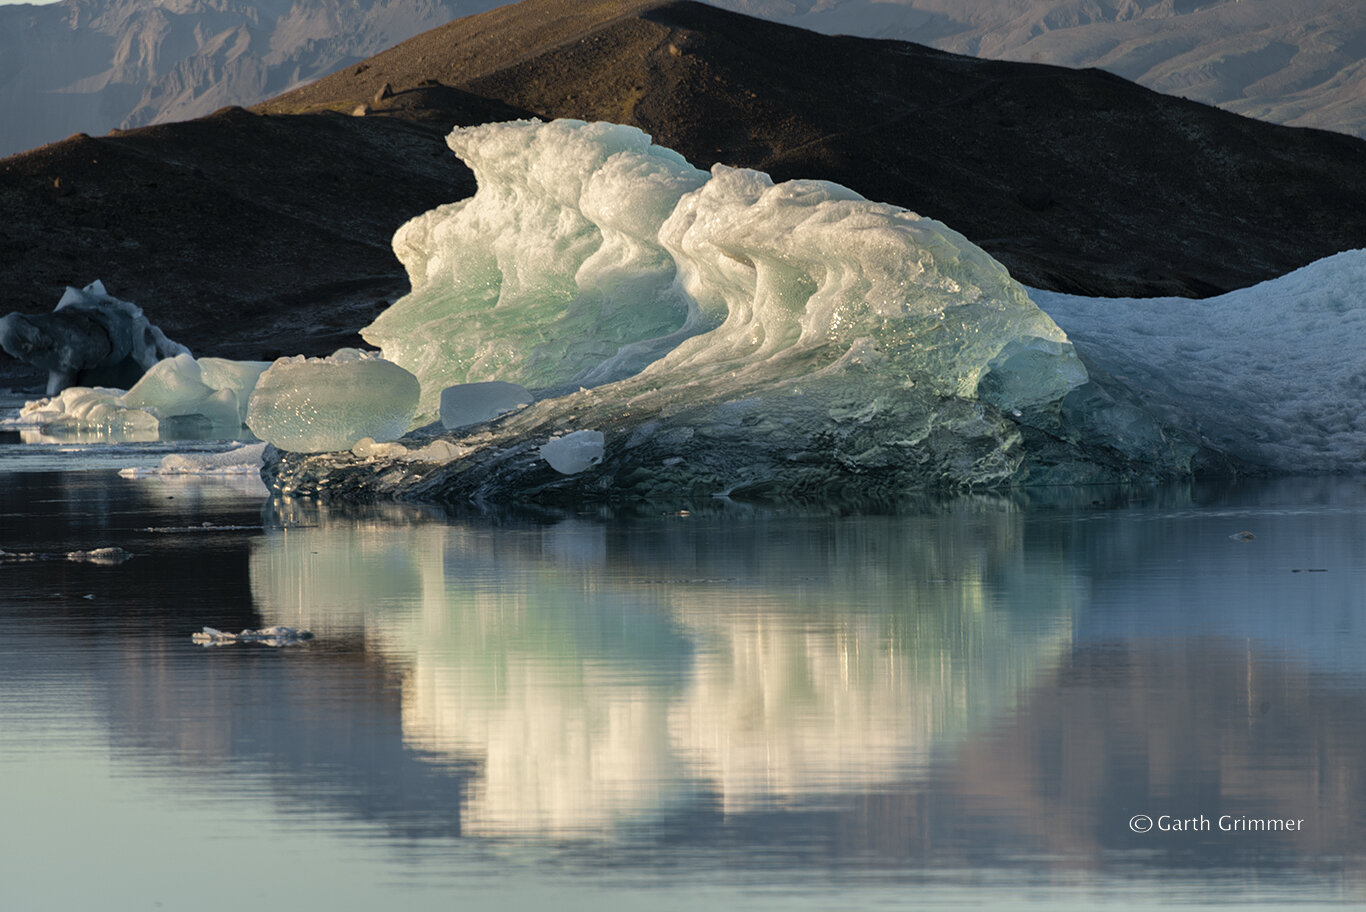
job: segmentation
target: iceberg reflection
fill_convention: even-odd
[[[281,527],[255,542],[250,564],[254,598],[265,622],[311,629],[321,637],[359,637],[391,667],[401,668],[404,742],[437,763],[480,766],[461,814],[463,832],[565,833],[602,830],[659,817],[711,794],[726,812],[789,804],[919,777],[935,751],[996,720],[1067,650],[1079,596],[1071,577],[1042,561],[1023,561],[1021,537],[1009,521],[949,523],[870,517],[808,523],[773,516],[717,523],[697,516],[607,526],[575,520],[490,533],[391,505],[362,520],[288,503],[280,507]],[[994,596],[1011,576],[1028,597],[1004,607]]]

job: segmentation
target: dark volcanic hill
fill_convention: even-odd
[[[393,232],[411,216],[474,191],[473,175],[443,146],[441,129],[401,120],[317,115],[269,117],[229,107],[199,120],[118,132],[97,139],[82,134],[0,161],[0,313],[43,312],[54,308],[65,286],[102,279],[111,293],[143,306],[150,319],[197,353],[252,359],[297,353],[326,354],[345,344],[361,344],[356,332],[409,286],[390,245]],[[445,101],[446,116],[467,124],[518,116],[521,111],[458,96]],[[0,351],[0,386],[37,378]]]
[[[527,0],[439,27],[376,57],[253,109],[93,138],[80,136],[0,161],[0,289],[6,310],[48,311],[65,285],[103,278],[112,294],[137,302],[172,336],[200,352],[242,357],[331,350],[407,285],[388,246],[393,230],[408,217],[471,191],[470,177],[440,141],[452,125],[526,115],[614,120],[638,125],[703,168],[717,162],[762,168],[778,178],[823,177],[943,220],[992,252],[1029,285],[1094,294],[1207,294],[1255,283],[1343,249],[1366,246],[1366,142],[1336,134],[1274,126],[1145,90],[1105,73],[964,58],[901,42],[823,36],[689,2]]]
[[[820,35],[690,2],[527,0],[437,28],[352,67],[257,107],[264,112],[352,110],[388,83],[400,93],[430,79],[552,118],[604,119],[637,125],[702,168],[716,162],[760,168],[778,178],[821,177],[944,221],[993,253],[1026,284],[1085,293],[1209,295],[1277,275],[1328,254],[1366,244],[1366,142],[1340,135],[1274,126],[1147,90],[1101,71],[979,60],[901,42]]]

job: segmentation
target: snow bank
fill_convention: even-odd
[[[1328,257],[1282,277],[1214,298],[1096,299],[1032,290],[1031,297],[1066,331],[1087,365],[1112,377],[1170,426],[1195,434],[1220,451],[1279,472],[1317,472],[1359,470],[1366,455],[1366,419],[1361,406],[1366,394],[1366,368],[1359,353],[1366,350],[1366,250],[1354,250]]]

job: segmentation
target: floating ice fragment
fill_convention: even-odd
[[[539,448],[540,455],[557,472],[567,475],[575,474],[601,462],[604,454],[604,436],[601,432],[593,430],[582,430],[573,432],[565,436],[553,438]]]
[[[164,456],[156,467],[126,467],[119,471],[120,477],[133,478],[155,476],[203,475],[207,476],[256,475],[261,471],[266,443],[254,443],[240,446],[223,452],[211,453],[172,453]]]
[[[486,381],[471,383],[459,384],[445,388],[440,395],[440,417],[444,428],[453,429],[487,421],[535,401],[535,397],[522,386],[504,381]]]
[[[227,531],[254,531],[262,529],[262,525],[218,524],[206,521],[198,525],[186,526],[174,526],[144,527],[141,531],[163,534],[198,533],[211,533]]]
[[[67,561],[90,563],[103,566],[112,566],[120,564],[134,557],[130,552],[118,547],[106,547],[84,551],[73,551],[66,554]]]
[[[305,453],[347,451],[365,436],[383,442],[400,436],[410,429],[419,396],[418,379],[401,367],[374,354],[345,348],[326,359],[297,357],[279,359],[261,375],[250,400],[246,424],[257,436],[282,450]]]
[[[227,645],[239,643],[253,643],[274,647],[296,645],[312,639],[313,635],[310,631],[284,626],[275,626],[258,629],[245,629],[237,633],[228,632],[205,626],[201,632],[192,633],[192,642],[206,646]]]
[[[31,401],[26,403],[13,423],[19,426],[44,428],[56,431],[80,428],[100,428],[126,441],[141,440],[155,440],[159,433],[160,423],[155,416],[142,410],[128,408],[120,402],[124,391],[102,387],[69,387],[50,398]]]
[[[158,469],[158,474],[214,475],[219,474],[254,474],[260,472],[266,443],[256,443],[246,445],[221,453],[175,453],[163,457]]]
[[[72,551],[63,553],[15,552],[0,551],[0,563],[29,562],[49,560],[63,560],[93,564],[101,566],[114,566],[131,559],[134,555],[119,547],[107,547],[97,549]]]

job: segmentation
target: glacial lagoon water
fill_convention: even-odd
[[[927,500],[890,515],[819,515],[724,504],[673,515],[541,514],[457,516],[410,506],[332,507],[267,500],[250,479],[124,478],[116,469],[147,454],[6,446],[0,474],[0,550],[34,557],[0,563],[0,901],[4,909],[357,909],[1043,908],[1358,905],[1366,901],[1366,481],[1336,478],[1130,488],[1067,488]],[[200,647],[190,635],[206,625],[230,631],[279,623],[314,631],[305,645]],[[64,559],[67,552],[113,546],[135,555],[111,566]],[[1266,820],[1291,822],[1295,830],[1248,830]]]

